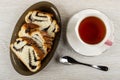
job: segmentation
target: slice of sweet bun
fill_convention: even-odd
[[[45,54],[44,58],[51,49],[51,47],[53,43],[52,40],[53,42],[53,38],[49,35],[48,34],[48,33],[44,31],[40,31],[39,28],[39,26],[31,23],[25,23],[21,28],[18,34],[19,37],[28,37],[33,39],[39,46],[44,52],[46,55]]]
[[[55,37],[55,32],[56,34],[59,30],[59,27],[56,20],[54,18],[53,20],[53,15],[51,14],[47,14],[49,13],[42,12],[35,10],[36,11],[31,11],[26,15],[25,19],[26,23],[33,23],[38,25],[41,27],[38,29],[43,30],[48,32],[48,33],[51,37]]]
[[[44,57],[44,52],[40,49],[39,48],[38,44],[30,38],[24,37],[19,37],[21,38],[17,38],[15,42],[10,45],[11,49],[14,53],[25,65],[31,72],[36,72],[39,68],[40,70],[41,65],[41,61]]]

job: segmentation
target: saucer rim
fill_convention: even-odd
[[[87,54],[86,53],[83,53],[80,51],[77,50],[76,48],[73,47],[74,46],[74,44],[72,44],[73,42],[70,42],[70,36],[69,36],[69,31],[68,30],[70,29],[70,26],[69,25],[72,24],[70,22],[73,21],[75,23],[75,21],[73,21],[76,16],[79,14],[80,12],[74,15],[70,18],[70,20],[68,21],[68,24],[67,24],[67,30],[66,30],[67,32],[66,33],[67,40],[72,49],[79,54],[84,55],[84,56],[97,56],[101,54],[112,46],[107,46],[104,44],[98,47],[96,47],[98,50],[102,50],[99,52],[96,53],[96,51],[93,51],[93,53]],[[110,39],[114,43],[114,27],[113,27],[114,25],[113,25],[113,22],[108,18],[110,22],[110,24],[112,27],[110,27],[111,28],[111,33],[110,36],[107,38]],[[85,52],[91,52],[90,49]],[[81,45],[82,43],[80,42],[81,43],[80,46],[83,46]],[[71,26],[73,28],[73,26]],[[68,26],[69,26],[69,29]],[[88,48],[88,47],[85,47]],[[98,48],[101,48],[101,49]],[[111,39],[110,38],[111,38]],[[79,46],[78,46],[79,47]],[[96,54],[95,53],[96,53]]]

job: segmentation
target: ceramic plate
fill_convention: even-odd
[[[80,12],[76,14],[71,18],[70,19],[67,26],[67,33],[66,31],[67,40],[70,45],[73,49],[75,51],[80,54],[87,56],[94,56],[99,55],[109,48],[111,46],[103,45],[96,47],[87,46],[82,44],[77,37],[77,35],[75,35],[75,26],[78,19],[78,15],[80,18],[81,14]],[[111,35],[108,40],[111,40],[113,43],[114,38],[113,33],[114,30],[112,26],[111,29],[112,30],[110,35]],[[109,23],[113,26],[112,22]]]
[[[38,10],[46,12],[51,13],[53,14],[55,19],[57,20],[59,27],[60,25],[60,30],[61,28],[61,22],[60,15],[56,7],[51,3],[43,1],[44,2],[40,2],[33,5],[25,11],[18,21],[14,29],[13,34],[11,39],[11,43],[15,42],[15,41],[18,36],[17,37],[18,32],[23,24],[25,23],[25,17],[29,11],[34,10]],[[34,73],[35,72],[30,72],[26,67],[17,57],[12,51],[10,48],[10,55],[12,64],[17,72],[23,75],[31,75],[36,73],[43,69],[48,63],[51,59],[54,54],[60,38],[61,31],[61,29],[56,35],[54,42],[53,41],[52,49],[48,54],[43,61],[42,61],[40,70]]]

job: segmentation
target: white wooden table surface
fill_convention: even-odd
[[[57,7],[61,15],[62,21],[62,34],[60,42],[58,47],[56,51],[54,56],[48,65],[41,71],[34,75],[30,76],[23,76],[17,73],[12,66],[10,59],[9,46],[10,41],[12,33],[12,32],[17,21],[24,11],[33,4],[40,1],[41,0],[0,0],[0,80],[120,80],[120,0],[48,0],[51,2]],[[91,8],[99,10],[106,14],[114,23],[115,33],[115,41],[113,46],[108,50],[102,54],[98,56],[94,57],[87,57],[80,55],[76,53],[71,49],[67,43],[65,36],[65,31],[67,23],[70,17],[77,12],[84,9],[88,9],[86,8]],[[75,58],[79,61],[95,64],[107,65],[111,69],[107,72],[105,72],[91,68],[85,66],[79,65],[74,65],[68,66],[70,65],[65,65],[61,64],[56,61],[56,58],[63,55],[67,55],[71,56]]]

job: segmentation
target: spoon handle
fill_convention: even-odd
[[[79,64],[85,65],[90,67],[104,71],[108,71],[108,67],[106,66],[94,65],[89,64],[85,63],[77,62]]]

